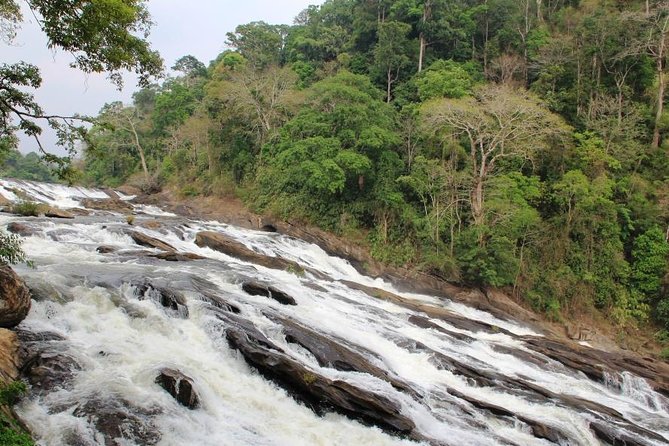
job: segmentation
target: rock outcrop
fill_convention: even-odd
[[[139,245],[152,248],[158,249],[163,251],[172,252],[177,251],[173,246],[154,237],[149,236],[143,233],[136,231],[128,231],[127,234]]]
[[[303,268],[296,262],[279,257],[271,257],[258,253],[247,247],[242,243],[235,240],[221,233],[210,231],[202,231],[197,234],[195,242],[199,247],[207,247],[244,261],[250,262],[270,268],[286,270],[303,271]]]
[[[118,199],[92,199],[86,198],[81,200],[81,205],[88,209],[106,211],[123,213],[132,210],[133,208],[131,204],[125,201]]]
[[[74,219],[75,215],[68,211],[61,209],[53,207],[48,207],[44,213],[45,217],[51,218]]]
[[[0,327],[5,328],[12,328],[19,324],[27,315],[31,306],[30,292],[24,281],[7,265],[0,265]]]
[[[252,281],[242,283],[242,289],[247,293],[251,295],[259,295],[271,298],[284,305],[297,305],[295,299],[286,293],[272,286],[258,282]]]
[[[0,329],[0,383],[8,383],[17,379],[19,375],[19,368],[20,364],[19,355],[19,343],[15,332],[5,329]]]
[[[194,387],[193,380],[179,371],[167,368],[161,370],[155,381],[182,405],[190,409],[197,409],[200,405],[200,398]]]

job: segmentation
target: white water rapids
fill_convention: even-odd
[[[669,401],[636,376],[626,372],[599,383],[554,360],[531,351],[524,339],[542,336],[528,328],[440,297],[398,291],[389,283],[361,275],[346,261],[330,256],[315,245],[282,235],[241,229],[216,222],[186,220],[151,206],[138,207],[133,229],[168,243],[179,251],[197,254],[205,258],[189,262],[168,262],[146,256],[159,251],[139,246],[123,231],[129,227],[123,215],[106,212],[67,220],[29,218],[0,214],[0,226],[21,221],[37,231],[24,239],[23,249],[36,266],[14,268],[38,292],[29,316],[19,327],[26,332],[59,334],[58,352],[74,359],[79,366],[66,385],[29,393],[16,410],[42,445],[139,445],[121,432],[112,440],[100,433],[87,410],[84,417],[80,409],[87,404],[128,407],[156,431],[152,445],[410,445],[421,441],[398,437],[333,412],[320,416],[292,398],[286,390],[259,374],[225,339],[225,322],[216,317],[194,289],[201,285],[240,309],[240,315],[292,358],[323,377],[340,380],[393,401],[412,422],[423,444],[470,445],[606,445],[590,426],[596,419],[613,431],[645,445],[669,444]],[[369,362],[410,387],[420,398],[410,394],[373,375],[321,366],[307,349],[286,340],[281,323],[270,315],[295,321],[364,355]],[[429,322],[444,329],[423,328],[410,322],[409,317],[426,315],[349,287],[342,280],[382,289],[411,300],[448,309],[454,314],[500,328],[496,331],[472,331],[432,317]],[[226,234],[260,253],[292,260],[310,269],[303,275],[251,264],[194,243],[197,232],[207,230]],[[107,198],[103,191],[18,181],[1,180],[0,195],[15,201],[19,195],[60,207],[76,208],[82,198]],[[500,386],[483,386],[436,361],[438,356],[505,379],[525,382],[536,388],[609,408],[623,415],[619,420],[586,407],[573,407],[537,393]],[[154,382],[157,372],[165,367],[177,370],[192,378],[202,406],[190,411]],[[148,281],[184,294],[189,317],[179,318],[151,300],[138,300],[137,282]],[[271,284],[293,297],[298,305],[288,306],[266,297],[246,294],[240,284],[249,279]],[[558,439],[539,438],[526,421],[534,420],[561,434]],[[471,400],[506,409],[518,417],[505,416],[472,404]],[[142,222],[158,220],[163,227],[153,230],[141,226]],[[539,360],[526,361],[512,352],[525,352]],[[103,244],[115,252],[101,254],[95,250]]]

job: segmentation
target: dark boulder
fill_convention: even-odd
[[[271,298],[284,305],[297,305],[295,299],[284,292],[273,287],[259,282],[244,282],[242,285],[242,289],[247,293],[251,295],[259,295]]]
[[[29,290],[24,281],[8,265],[0,265],[0,327],[5,328],[12,328],[19,324],[27,315],[31,306],[31,299]]]
[[[137,231],[127,231],[127,234],[139,245],[152,248],[158,249],[163,251],[172,252],[177,250],[173,246],[158,239],[147,235]]]
[[[318,414],[333,410],[364,422],[378,426],[392,433],[411,434],[415,427],[412,420],[401,414],[400,404],[386,397],[343,381],[330,379],[321,375],[291,358],[271,343],[259,342],[253,334],[245,331],[242,326],[227,329],[226,334],[229,345],[240,352],[247,362],[267,378],[272,380],[288,391],[295,398],[305,403]]]
[[[7,225],[7,231],[12,233],[26,237],[38,234],[41,232],[38,228],[19,222],[12,222]]]
[[[153,257],[162,260],[176,262],[181,262],[205,259],[205,257],[192,253],[185,253],[173,251],[170,251],[157,254],[153,254],[149,257]]]
[[[102,246],[98,246],[96,249],[97,252],[103,254],[112,253],[117,251],[117,248],[112,246],[106,245],[100,245]]]
[[[101,397],[92,397],[85,400],[74,409],[72,415],[86,420],[99,434],[96,439],[102,437],[102,441],[98,440],[96,444],[107,446],[116,446],[133,444],[147,446],[158,444],[161,437],[160,432],[152,419],[161,412],[157,409],[137,407],[128,401],[120,399],[109,399]]]
[[[192,379],[177,370],[169,369],[162,369],[156,378],[155,381],[182,405],[190,409],[197,409],[200,405],[200,398],[194,387]]]
[[[189,315],[186,299],[182,294],[172,290],[149,283],[143,283],[139,284],[134,284],[135,288],[135,293],[139,300],[149,299],[159,304],[167,310],[172,315],[183,319],[187,319]]]

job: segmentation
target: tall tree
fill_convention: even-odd
[[[384,74],[386,83],[386,100],[389,104],[392,98],[392,85],[400,78],[400,70],[410,61],[405,52],[408,41],[407,36],[410,30],[410,25],[396,21],[386,21],[379,24],[378,41],[374,51],[374,55],[375,63]]]
[[[551,113],[534,97],[528,93],[501,86],[488,85],[475,91],[474,96],[457,99],[446,99],[434,101],[425,105],[423,111],[426,125],[436,130],[446,127],[465,140],[469,150],[469,163],[473,181],[470,198],[472,218],[475,225],[480,226],[484,225],[485,209],[485,185],[489,177],[497,174],[504,160],[532,160],[539,149],[548,145],[554,137],[558,136],[567,129],[559,118]]]

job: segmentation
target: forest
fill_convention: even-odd
[[[313,224],[363,243],[383,263],[417,269],[460,284],[502,287],[555,321],[583,312],[598,311],[621,328],[655,324],[669,331],[669,114],[664,107],[668,79],[669,3],[654,0],[329,0],[300,12],[292,25],[243,24],[227,35],[229,49],[207,64],[187,54],[172,67],[172,75],[135,92],[132,104],[109,103],[100,111],[79,166],[83,183],[111,186],[132,183],[148,192],[169,186],[185,196],[234,195],[258,212]]]

